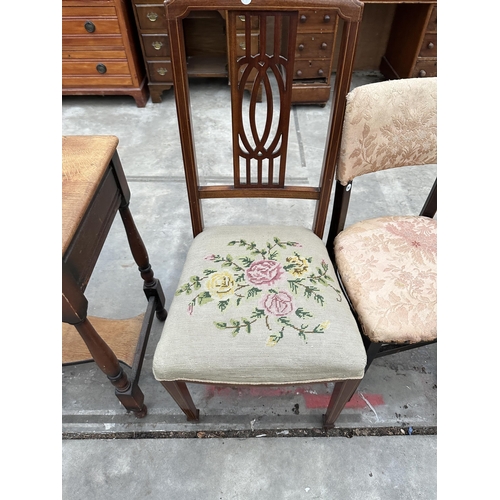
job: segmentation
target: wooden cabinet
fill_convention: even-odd
[[[336,13],[326,10],[305,10],[299,12],[299,21],[297,31],[292,97],[292,103],[318,103],[323,104],[328,101],[331,89],[331,74],[333,70],[333,57],[338,21],[338,17]]]
[[[397,6],[386,51],[381,63],[380,70],[387,78],[401,78],[432,77],[437,76],[437,5],[426,3],[402,4]]]
[[[83,95],[87,94],[106,95],[129,95],[134,98],[138,107],[145,107],[149,96],[146,76],[140,51],[137,46],[136,30],[128,2],[124,0],[62,0],[62,95]]]

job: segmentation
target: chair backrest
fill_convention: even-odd
[[[171,49],[172,72],[182,150],[193,231],[195,237],[204,227],[201,205],[203,198],[297,198],[316,201],[313,231],[322,238],[328,209],[340,139],[346,95],[349,90],[359,27],[362,15],[363,4],[357,0],[224,0],[219,1],[197,0],[167,0],[165,4]],[[233,185],[202,186],[199,182],[191,114],[183,21],[189,14],[208,10],[217,10],[225,16],[227,29],[229,79],[231,90],[232,137],[233,151]],[[288,186],[286,178],[286,164],[297,28],[300,17],[319,10],[329,10],[328,20],[337,30],[338,24],[343,24],[335,79],[334,94],[322,168],[318,186]],[[245,40],[243,56],[237,54],[236,33]],[[258,122],[256,116],[257,109],[264,107],[264,122]],[[256,31],[259,39],[257,51],[251,41]],[[265,97],[265,104],[257,103],[261,92]],[[245,89],[250,89],[250,97],[245,98]],[[273,92],[278,94],[279,100],[273,99]],[[273,108],[278,101],[278,109]]]
[[[327,243],[329,249],[335,237],[344,227],[353,178],[369,173],[404,166],[423,166],[437,163],[437,77],[395,80],[369,84],[355,88],[347,95],[341,143],[336,174],[336,182],[333,215]],[[433,217],[436,211],[437,183],[436,179],[420,215]]]

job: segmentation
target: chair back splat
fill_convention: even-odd
[[[240,0],[213,2],[206,0],[167,0],[165,4],[170,40],[172,69],[179,127],[194,237],[202,231],[204,226],[201,201],[210,198],[292,198],[316,200],[313,230],[319,237],[323,235],[339,146],[346,95],[349,89],[363,4],[357,0],[276,0],[272,2],[265,0],[253,0],[244,3]],[[190,14],[210,10],[224,13],[227,28],[229,80],[231,88],[231,101],[234,181],[232,185],[201,186],[199,182],[192,124],[183,20]],[[297,27],[315,9],[328,9],[329,13],[321,20],[336,32],[339,25],[343,24],[335,81],[334,94],[322,168],[318,186],[289,186],[286,181],[286,165]],[[266,97],[264,125],[260,127],[256,120],[256,111],[261,93]],[[244,28],[244,55],[237,54],[237,34]],[[258,31],[258,48],[251,42]],[[249,104],[245,98],[245,90],[250,90]],[[273,89],[277,89],[279,99],[273,99]],[[273,109],[276,103],[279,109]]]

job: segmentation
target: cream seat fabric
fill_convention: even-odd
[[[338,268],[348,295],[357,313],[364,332],[372,342],[403,343],[413,343],[434,340],[437,336],[437,221],[426,217],[396,216],[376,218],[357,223],[340,233],[335,240],[334,247]]]
[[[179,285],[154,356],[153,371],[158,380],[236,384],[266,384],[309,383],[363,378],[366,356],[358,329],[347,302],[342,294],[324,243],[311,231],[303,227],[267,226],[221,226],[206,229],[195,238],[189,251]]]

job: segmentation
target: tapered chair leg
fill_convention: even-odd
[[[361,379],[349,380],[335,382],[334,389],[326,413],[323,417],[323,426],[325,429],[334,427],[335,422],[346,404],[355,392],[361,381]]]
[[[186,416],[188,421],[199,421],[199,410],[195,406],[186,384],[183,382],[174,382],[161,381],[163,386],[172,397],[179,406]]]

